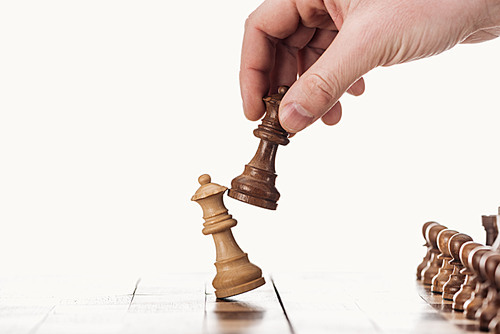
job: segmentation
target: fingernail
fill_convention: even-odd
[[[295,133],[300,131],[307,127],[308,125],[312,124],[314,120],[314,116],[305,109],[298,103],[293,102],[288,104],[283,107],[280,113],[280,121],[282,126],[289,132]]]

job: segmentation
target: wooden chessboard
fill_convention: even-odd
[[[0,278],[0,333],[65,333],[103,333],[260,333],[424,333],[428,334],[471,333],[479,332],[475,322],[466,319],[462,314],[451,311],[450,303],[441,301],[439,296],[431,294],[415,281],[413,274],[401,275],[349,273],[312,274],[277,274],[266,277],[267,283],[259,289],[225,300],[216,300],[210,285],[210,274],[175,274],[153,278],[68,278],[47,277],[41,278]]]
[[[471,333],[485,333],[480,331],[478,322],[473,320],[467,319],[463,312],[458,312],[453,310],[452,307],[453,302],[442,299],[441,295],[437,294],[431,293],[429,288],[421,284],[417,284],[417,289],[420,296],[439,313],[442,318],[451,323],[462,330],[462,332]]]

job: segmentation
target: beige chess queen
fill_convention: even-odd
[[[223,195],[227,189],[227,187],[212,183],[209,175],[205,174],[200,176],[198,180],[201,186],[192,198],[192,200],[197,202],[203,209],[203,217],[205,221],[204,225],[203,234],[207,235],[212,234],[215,243],[216,251],[216,260],[215,265],[217,270],[217,274],[212,283],[213,287],[216,289],[215,293],[218,298],[223,298],[243,293],[249,291],[265,284],[261,269],[249,261],[247,253],[243,252],[234,239],[231,228],[236,226],[237,222],[229,213],[223,202]]]

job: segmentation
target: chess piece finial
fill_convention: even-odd
[[[201,175],[198,179],[199,184],[201,185],[205,185],[209,183],[211,183],[211,179],[210,175],[206,174],[202,174],[204,175]]]
[[[205,221],[203,231],[205,235],[212,234],[215,243],[216,251],[216,260],[215,265],[217,270],[217,274],[212,282],[217,298],[223,298],[228,297],[249,291],[258,287],[265,283],[261,269],[249,261],[247,253],[243,252],[236,242],[232,233],[231,228],[236,226],[237,222],[229,213],[223,202],[223,195],[227,188],[218,184],[211,183],[211,177],[207,174],[199,176],[198,180],[201,186],[190,200],[196,201],[202,208],[203,212],[203,217]]]
[[[437,241],[438,247],[441,253],[438,257],[443,260],[442,265],[438,272],[438,274],[433,278],[432,283],[431,290],[433,293],[442,294],[444,285],[449,279],[453,271],[453,265],[449,263],[452,259],[448,245],[448,242],[452,237],[460,232],[452,230],[446,229],[440,232],[437,237]]]
[[[462,233],[458,233],[451,237],[448,243],[449,252],[452,258],[449,263],[454,267],[453,271],[448,281],[444,284],[443,289],[443,299],[448,300],[453,300],[454,295],[461,289],[461,287],[465,280],[465,275],[460,271],[463,269],[463,265],[460,259],[460,250],[462,245],[467,242],[471,242],[472,238],[467,235]]]
[[[465,280],[461,287],[459,291],[454,295],[453,300],[452,308],[457,311],[464,311],[464,305],[471,297],[476,287],[477,279],[476,275],[474,273],[470,263],[468,261],[469,256],[472,251],[477,248],[485,246],[483,244],[475,242],[466,242],[461,246],[459,253],[460,260],[464,267],[461,271],[462,274],[466,276]]]
[[[434,277],[437,273],[442,264],[442,259],[438,258],[438,256],[440,253],[437,243],[437,235],[443,230],[448,228],[440,224],[436,224],[427,229],[426,238],[425,238],[430,245],[431,249],[431,257],[428,264],[422,272],[423,284],[426,285],[431,285]]]
[[[428,241],[426,240],[424,245],[422,245],[426,247],[426,253],[422,260],[422,262],[418,265],[416,273],[417,280],[421,280],[422,278],[422,273],[423,269],[427,266],[431,257],[431,247]],[[422,233],[425,240],[425,238],[428,229],[434,225],[438,223],[431,221],[424,223],[422,229]]]
[[[289,143],[288,134],[282,127],[279,122],[278,115],[278,111],[281,100],[288,89],[288,86],[280,86],[278,90],[278,94],[274,94],[263,99],[266,105],[266,114],[258,128],[254,130],[254,135],[261,139],[256,153],[252,160],[246,165],[242,174],[232,180],[230,189],[228,195],[233,198],[253,205],[268,209],[275,210],[280,195],[275,186],[275,180],[277,176],[275,173],[275,161],[278,145],[286,145]]]
[[[471,319],[476,319],[476,314],[477,310],[481,307],[487,294],[489,285],[479,274],[479,264],[482,256],[492,249],[488,246],[484,246],[482,247],[478,247],[472,250],[469,254],[467,262],[474,273],[477,279],[476,284],[476,288],[472,294],[470,299],[464,303],[464,307],[466,318]]]
[[[495,272],[500,263],[500,253],[492,250],[481,257],[479,265],[479,273],[482,278],[489,283],[486,299],[476,313],[476,316],[479,320],[479,326],[482,331],[488,331],[490,323],[497,315],[498,307],[497,297],[498,291],[495,279]]]

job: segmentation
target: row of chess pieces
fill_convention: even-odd
[[[481,331],[490,331],[500,334],[500,240],[496,240],[498,235],[497,219],[500,215],[500,207],[498,215],[482,216],[483,224],[487,234],[486,244],[476,242],[468,235],[448,228],[436,222],[428,222],[423,225],[422,231],[426,242],[427,252],[422,261],[417,268],[417,279],[434,294],[441,295],[444,300],[453,301],[452,306],[453,311],[463,312],[468,319],[476,320]]]

